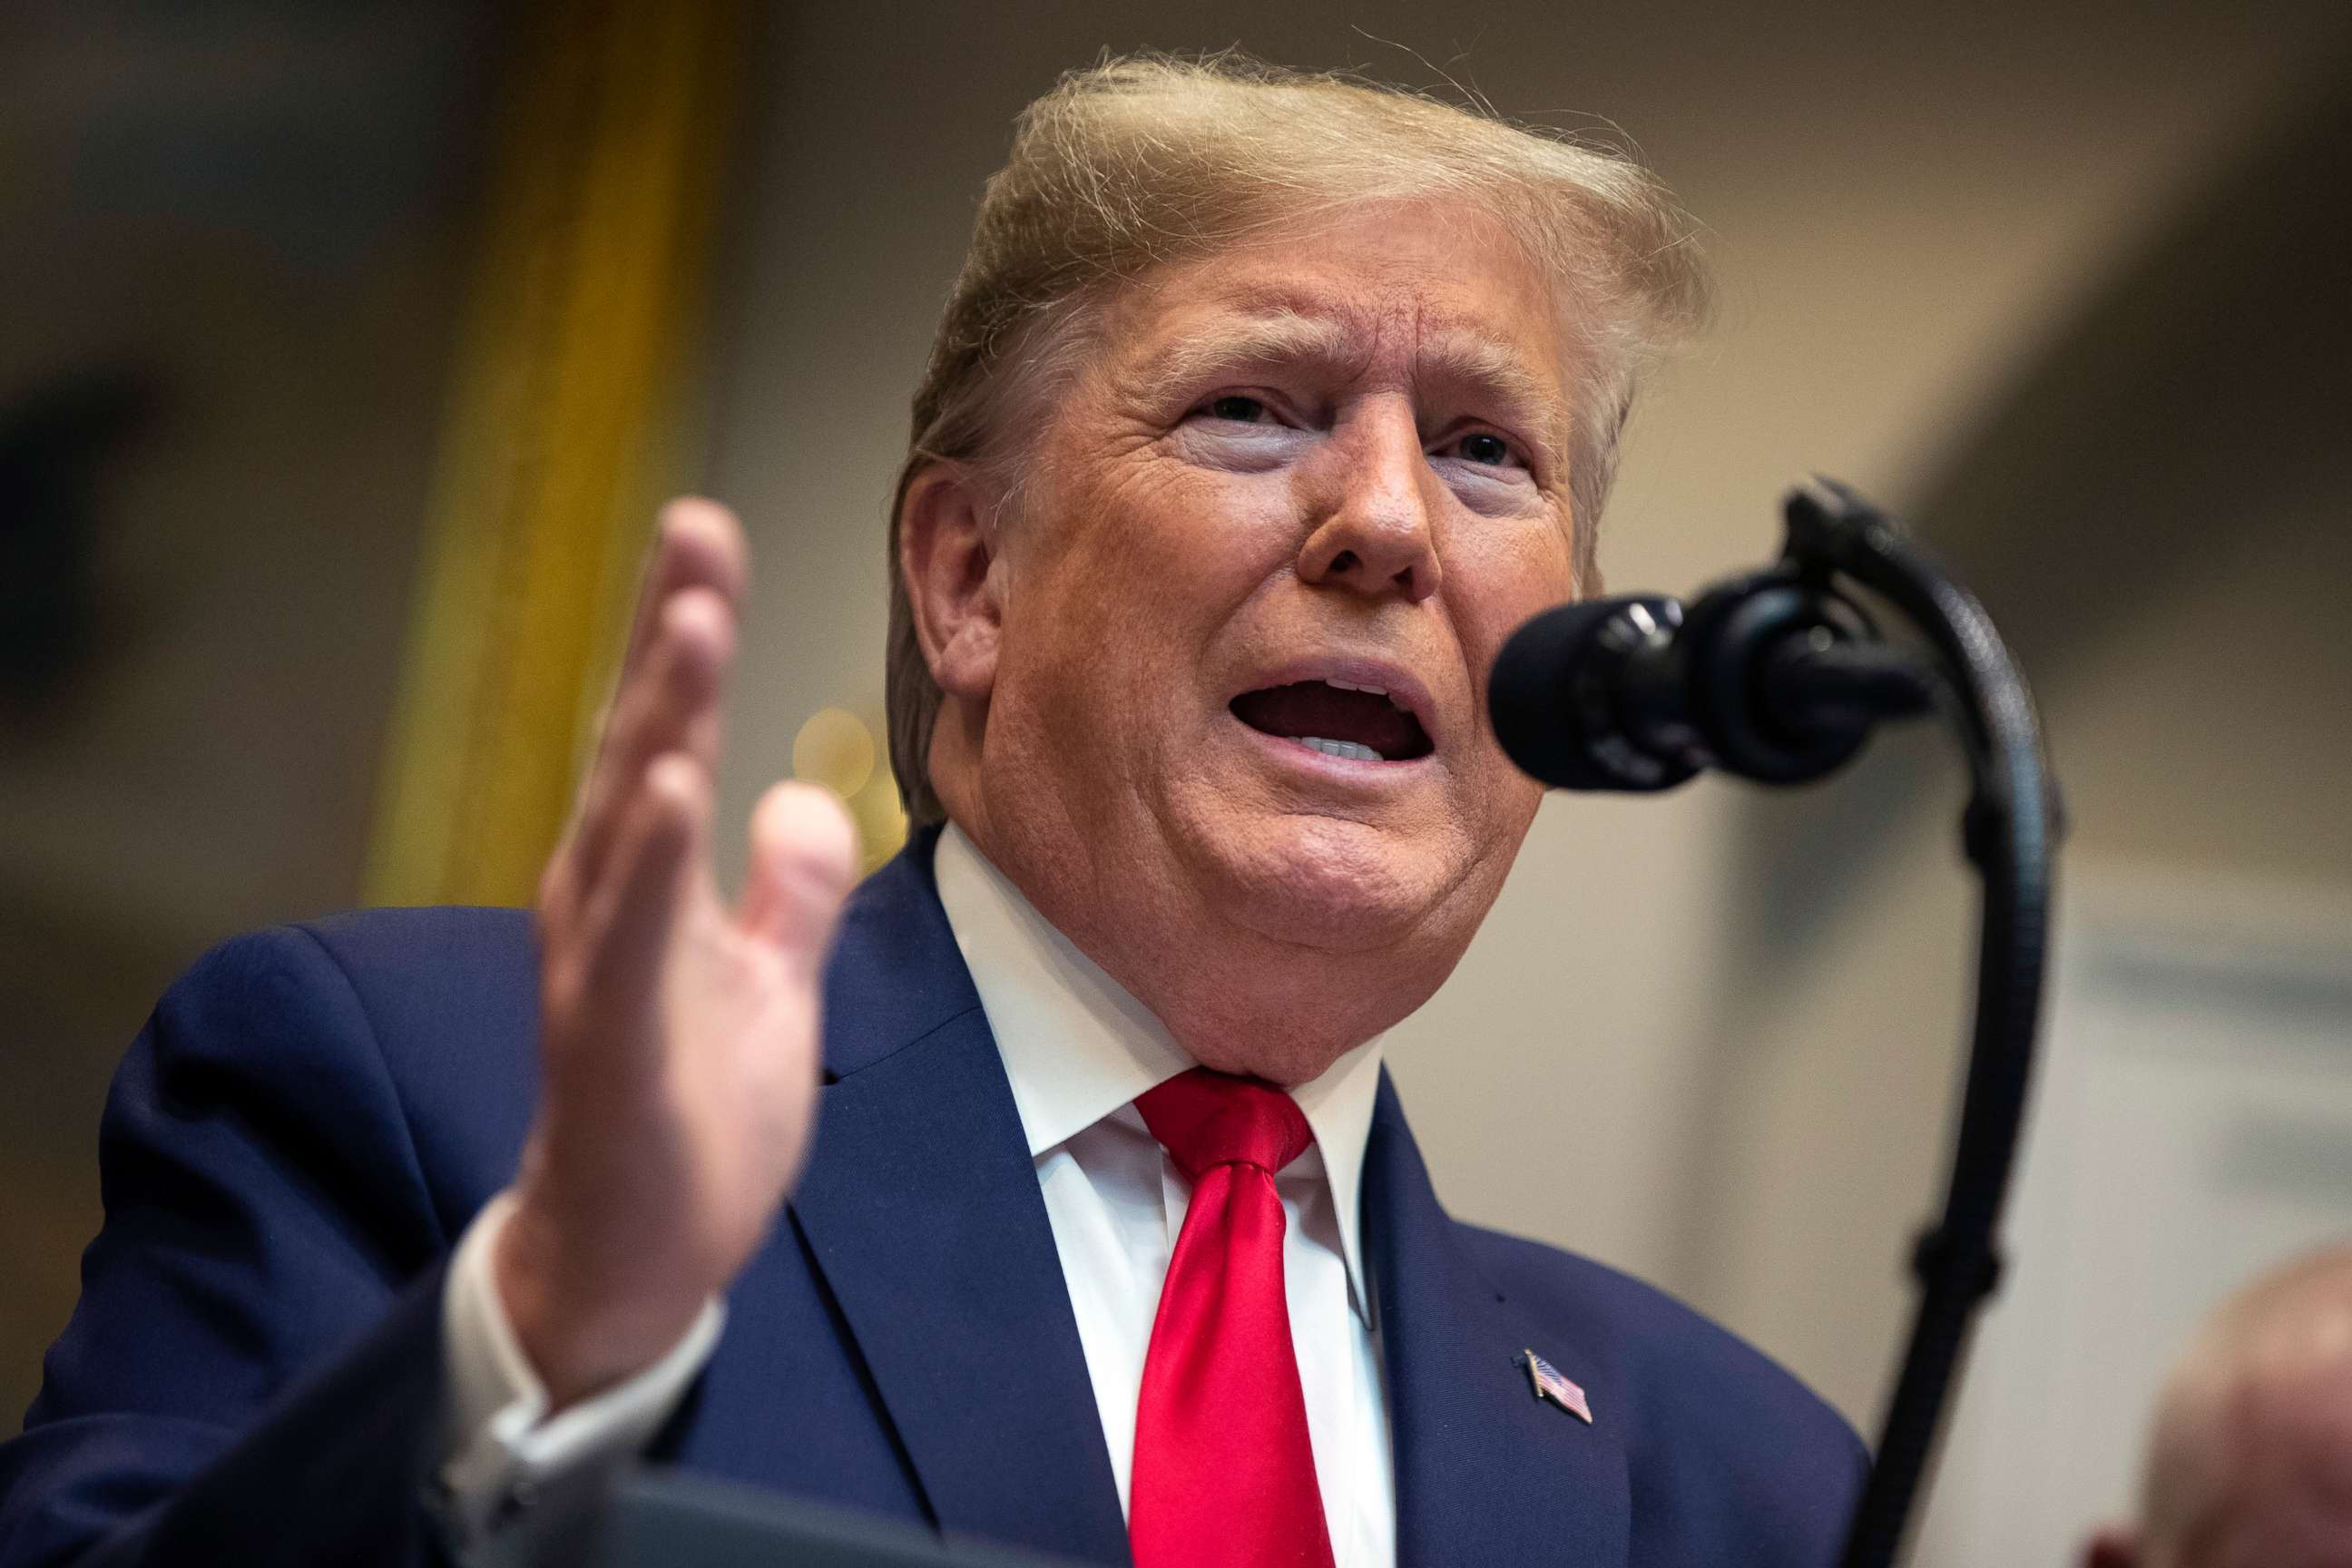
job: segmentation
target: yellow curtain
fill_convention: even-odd
[[[656,503],[677,477],[673,459],[702,319],[709,244],[744,40],[744,14],[731,0],[665,0],[656,5],[559,0],[532,8],[519,25],[499,119],[479,251],[454,366],[405,659],[391,725],[364,894],[370,903],[527,902],[564,817],[616,652]]]

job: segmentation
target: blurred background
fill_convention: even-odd
[[[773,5],[19,0],[0,16],[0,1373],[12,1422],[75,1298],[77,1254],[99,1223],[93,1133],[109,1072],[162,988],[206,945],[239,929],[373,901],[522,900],[557,826],[656,500],[693,488],[740,510],[760,563],[721,796],[730,818],[793,771],[843,789],[878,857],[903,831],[879,756],[886,507],[913,386],[981,185],[1026,100],[1105,49],[1223,47],[1486,98],[1515,117],[1639,147],[1703,221],[1723,294],[1717,327],[1640,408],[1601,552],[1612,587],[1683,592],[1769,555],[1788,481],[1818,468],[1895,507],[1985,600],[2038,688],[2072,817],[2049,1060],[2011,1229],[2015,1256],[1951,1436],[1921,1562],[2049,1562],[2126,1497],[2137,1431],[2163,1364],[2200,1313],[2255,1267],[2352,1225],[2352,16],[2340,2],[1785,5],[1304,3]],[[1447,990],[1392,1037],[1390,1060],[1450,1206],[1652,1278],[1763,1345],[1871,1430],[1910,1300],[1900,1259],[1937,1198],[1971,970],[1972,889],[1957,855],[1957,761],[1927,732],[1887,739],[1831,785],[1788,797],[1710,781],[1659,801],[1552,798],[1492,920]]]

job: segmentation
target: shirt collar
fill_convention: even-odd
[[[1042,1155],[1195,1064],[1161,1022],[1050,923],[955,826],[944,827],[934,853],[938,892],[1000,1051],[1033,1159]],[[1360,1313],[1371,1300],[1361,1265],[1359,1212],[1362,1167],[1378,1088],[1381,1038],[1376,1036],[1343,1054],[1319,1078],[1288,1090],[1309,1123],[1329,1183],[1346,1268]]]

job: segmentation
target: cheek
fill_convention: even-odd
[[[1014,547],[1016,587],[1007,631],[1024,660],[1055,668],[1057,684],[1092,693],[1087,704],[1099,710],[1146,703],[1160,709],[1184,670],[1207,668],[1210,647],[1264,583],[1288,563],[1296,548],[1282,521],[1287,494],[1277,477],[1204,474],[1178,466],[1140,462],[1098,467],[1094,483],[1065,489],[1052,497],[1051,524],[1027,531]]]
[[[1171,579],[1211,584],[1255,582],[1291,560],[1299,545],[1293,474],[1281,470],[1255,473],[1221,471],[1170,459],[1131,487],[1130,503],[1122,512],[1132,520],[1139,545],[1158,572]]]
[[[1541,530],[1491,531],[1447,564],[1448,588],[1457,588],[1455,625],[1482,708],[1492,663],[1510,637],[1531,617],[1575,596],[1571,555],[1566,542],[1548,526]]]
[[[1117,605],[1109,620],[1130,641],[1151,630],[1171,642],[1167,651],[1198,652],[1253,593],[1293,562],[1297,545],[1287,479],[1279,474],[1223,475],[1172,464],[1153,467],[1103,488],[1087,500],[1084,537],[1075,542],[1086,582],[1073,584]]]
[[[1573,595],[1572,558],[1564,535],[1551,525],[1512,531],[1488,525],[1476,548],[1460,552],[1459,574],[1449,565],[1448,586],[1459,585],[1455,625],[1467,670],[1478,733],[1477,751],[1465,780],[1475,800],[1471,808],[1491,825],[1496,838],[1517,846],[1540,805],[1545,787],[1517,770],[1494,738],[1486,712],[1486,693],[1492,665],[1507,640],[1529,618]]]

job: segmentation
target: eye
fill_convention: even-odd
[[[1262,400],[1244,395],[1221,395],[1203,404],[1197,412],[1218,421],[1245,424],[1262,424],[1273,421],[1272,412]]]
[[[1517,462],[1517,456],[1507,439],[1489,432],[1472,432],[1457,437],[1444,449],[1444,454],[1479,466],[1500,467]]]

